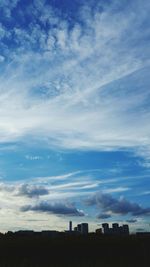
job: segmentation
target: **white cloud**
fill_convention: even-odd
[[[27,155],[24,157],[28,160],[34,161],[35,160],[39,160],[43,159],[41,156],[37,155]]]
[[[97,179],[92,176],[91,170],[84,171],[80,170],[82,171],[78,171],[58,176],[43,177],[39,177],[22,181],[10,182],[5,182],[3,179],[0,184],[0,213],[2,217],[2,221],[1,230],[5,231],[10,229],[12,230],[17,229],[22,229],[25,227],[32,229],[46,229],[48,221],[48,228],[55,229],[57,228],[53,221],[58,222],[57,217],[59,215],[54,214],[41,214],[41,209],[45,204],[40,203],[48,203],[46,206],[51,213],[51,207],[56,206],[57,208],[57,203],[69,203],[66,205],[75,205],[76,209],[73,211],[79,211],[84,210],[86,213],[86,208],[83,204],[83,199],[93,197],[93,193],[101,191],[104,195],[109,193],[113,193],[115,197],[115,193],[125,192],[131,189],[131,188],[123,186],[117,186],[118,178],[106,179],[101,180],[100,178]],[[21,207],[27,207],[30,211],[27,216],[22,214]],[[59,223],[56,224],[59,229],[66,229],[66,219],[61,218],[62,224],[62,228],[59,228]],[[90,214],[94,212],[88,209],[87,221],[90,217]],[[45,220],[44,223],[38,221],[36,224],[35,220]],[[12,221],[8,219],[11,215]],[[116,186],[112,188],[112,183]],[[75,217],[74,221],[78,221]],[[25,223],[29,218],[29,222]],[[95,173],[93,170],[93,175]],[[34,211],[35,208],[36,214]],[[16,219],[16,215],[17,217],[17,222]],[[93,225],[93,222],[90,223]]]
[[[11,17],[11,13],[12,11],[17,5],[20,0],[1,0],[0,3],[0,8],[1,8],[3,12],[6,17],[6,18],[10,18]]]
[[[34,205],[36,204],[37,200],[42,201],[57,201],[57,200],[61,201],[69,199],[74,199],[77,197],[82,198],[85,196],[89,195],[94,192],[100,188],[105,192],[121,192],[127,190],[127,188],[119,187],[114,189],[110,189],[106,190],[106,185],[117,181],[113,179],[104,180],[98,179],[94,179],[93,175],[88,175],[87,171],[77,171],[75,172],[69,173],[57,176],[42,177],[30,178],[22,181],[6,182],[3,180],[1,180],[0,187],[0,200],[1,204],[0,208],[6,208],[18,211],[18,209],[22,206],[33,204]]]
[[[2,181],[0,184],[0,213],[3,218],[1,222],[1,231],[23,229],[33,229],[37,230],[46,229],[56,229],[63,230],[67,228],[66,221],[68,219],[61,217],[61,224],[62,222],[61,228],[57,217],[62,214],[62,216],[66,212],[67,216],[73,216],[73,219],[76,223],[77,219],[75,216],[83,216],[84,214],[80,205],[80,197],[90,196],[90,191],[96,188],[91,186],[97,184],[97,182],[93,181],[92,177],[84,176],[86,177],[80,176],[80,171],[76,171],[78,172],[70,173],[60,176],[56,176],[30,179],[22,181],[12,182],[6,182]],[[29,211],[28,216],[22,211],[22,207],[29,208],[30,212]],[[44,207],[49,210],[45,210],[46,214],[41,213]],[[79,198],[76,204],[75,199]],[[8,220],[9,216],[10,216],[12,220]],[[64,213],[61,211],[64,207]],[[61,213],[59,215],[59,208]],[[17,221],[15,220],[17,215]],[[37,223],[34,221],[38,220]],[[40,224],[40,219],[42,221]]]
[[[110,194],[108,193],[113,193],[122,192],[130,190],[130,188],[128,187],[118,187],[116,188],[110,188],[103,190],[103,193]]]
[[[66,149],[84,149],[105,150],[125,148],[134,149],[150,145],[149,135],[150,131],[149,123],[150,117],[150,111],[147,102],[148,97],[149,71],[148,45],[144,38],[147,34],[147,29],[143,28],[142,34],[138,30],[149,14],[149,5],[142,13],[140,9],[142,3],[139,1],[134,10],[130,9],[114,13],[112,8],[108,8],[102,13],[95,9],[93,14],[90,9],[81,12],[84,19],[85,27],[76,23],[70,32],[68,28],[68,22],[57,20],[57,27],[46,33],[36,24],[36,31],[33,26],[31,32],[26,32],[22,29],[16,29],[17,33],[16,41],[20,42],[16,53],[11,53],[12,62],[6,66],[4,71],[0,78],[0,142],[23,140],[44,140],[50,147],[55,146]],[[39,46],[44,48],[41,54],[32,52],[31,48],[34,41],[42,40]],[[141,53],[142,47],[147,55],[146,59]],[[26,54],[18,51],[27,50]],[[39,4],[43,6],[43,0]]]

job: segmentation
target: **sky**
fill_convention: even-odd
[[[62,231],[68,228],[68,221],[73,220],[73,226],[80,222],[89,222],[91,232],[100,227],[102,222],[117,222],[121,224],[128,223],[131,231],[150,231],[150,86],[150,22],[149,18],[150,8],[150,2],[146,0],[54,0],[0,0],[0,7],[0,219],[0,232],[15,231],[23,229],[44,230],[54,229]]]

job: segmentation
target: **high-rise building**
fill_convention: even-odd
[[[119,224],[117,223],[113,223],[112,225],[113,229],[118,229],[119,228]]]
[[[120,234],[120,228],[118,223],[113,223],[112,226],[112,234],[118,234],[116,235]]]
[[[103,223],[102,226],[104,235],[105,234],[109,234],[110,233],[109,229],[110,231],[109,226],[109,224],[107,223]]]
[[[88,234],[88,223],[81,223],[80,225],[79,223],[75,229],[76,230],[80,233],[83,234]]]
[[[72,229],[72,221],[70,221],[69,224],[69,230],[71,233]]]
[[[82,223],[81,226],[81,233],[84,234],[88,234],[88,223]]]
[[[123,230],[122,228],[123,234],[128,235],[129,235],[129,226],[126,224],[122,226]]]
[[[112,224],[112,228],[109,228],[109,224],[107,223],[103,223],[102,226],[103,232],[104,234],[117,235],[129,235],[129,226],[127,224],[122,226],[118,226],[120,225],[118,223],[114,223]]]
[[[77,231],[80,232],[81,232],[81,224],[78,224],[77,227]]]

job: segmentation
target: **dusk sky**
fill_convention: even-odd
[[[144,230],[150,231],[150,16],[150,1],[145,0],[16,0],[0,0],[0,231],[27,229],[42,230],[56,229],[62,231],[68,227],[68,221],[72,220],[74,225],[80,222],[89,222],[91,232],[103,222],[110,222],[129,223],[131,231]]]

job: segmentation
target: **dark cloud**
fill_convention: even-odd
[[[97,218],[100,219],[106,219],[111,217],[111,215],[104,213],[102,213],[98,215]]]
[[[25,212],[30,211],[40,212],[44,212],[52,214],[62,215],[75,216],[84,216],[84,212],[79,210],[71,203],[60,203],[62,202],[51,203],[44,201],[46,202],[41,202],[38,204],[33,206],[31,205],[22,206],[21,211]]]
[[[24,185],[22,185],[18,188],[18,192],[17,195],[25,196],[33,198],[31,197],[37,197],[43,195],[47,195],[49,192],[50,191],[46,188],[42,186],[36,185],[22,184]]]
[[[124,198],[120,198],[118,199],[114,198],[109,194],[105,194],[98,192],[100,193],[97,193],[91,197],[87,199],[86,199],[85,203],[89,206],[95,206],[101,210],[105,213],[110,212],[114,214],[116,214],[125,215],[129,213],[133,216],[136,216],[141,215],[139,216],[146,215],[150,215],[150,207],[146,208],[141,207],[139,204],[130,202]]]
[[[126,222],[130,223],[134,223],[138,221],[135,219],[128,219],[130,220],[126,220]]]

